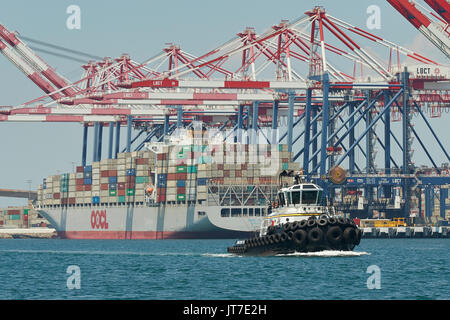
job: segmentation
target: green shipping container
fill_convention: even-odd
[[[20,215],[9,215],[9,220],[20,220]]]
[[[117,191],[115,190],[109,190],[109,196],[116,196],[117,195]]]
[[[182,153],[178,153],[177,155],[177,159],[186,159],[186,154]]]
[[[186,173],[187,171],[187,167],[185,166],[177,166],[176,168],[176,172],[179,173]]]
[[[197,166],[188,166],[187,168],[187,172],[190,173],[197,173]]]
[[[282,163],[282,170],[288,170],[288,163]]]
[[[132,189],[127,189],[126,192],[127,196],[133,196],[134,194],[134,190]]]
[[[177,196],[177,200],[180,201],[185,201],[186,199],[186,195],[184,194],[178,194]]]
[[[199,158],[198,156],[197,163],[200,164],[208,164],[212,163],[212,158],[209,156],[200,156]]]
[[[125,196],[118,196],[118,202],[121,203],[125,203],[126,199],[125,200]]]
[[[142,183],[148,183],[149,181],[149,177],[145,176],[139,176],[137,177],[136,178],[136,182],[137,184]]]
[[[279,146],[279,152],[282,152],[283,150],[283,146],[281,143]]]
[[[24,209],[24,215],[28,215],[29,211],[29,209]]]

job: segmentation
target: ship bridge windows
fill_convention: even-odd
[[[300,191],[292,191],[291,193],[292,203],[295,205],[300,204],[300,198],[301,200]]]
[[[290,206],[292,204],[291,193],[292,192],[285,192],[286,204],[288,206]]]
[[[285,197],[283,192],[279,192],[278,195],[279,200],[279,204],[280,206],[284,206],[286,205],[285,202]]]
[[[303,190],[302,193],[302,204],[316,204],[317,202],[317,198],[318,192],[316,191],[309,191]]]
[[[221,211],[221,217],[229,217],[230,215],[230,209],[228,208],[222,208]]]

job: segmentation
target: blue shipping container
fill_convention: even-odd
[[[88,178],[91,179],[92,177],[92,173],[90,172],[85,172],[84,174],[84,178]]]
[[[202,186],[206,185],[206,180],[208,179],[204,178],[199,178],[197,181],[197,183],[200,187],[200,185]]]
[[[85,173],[88,172],[92,172],[92,167],[93,166],[89,165],[84,167],[84,171]]]
[[[85,178],[84,180],[84,184],[87,185],[91,185],[92,183],[92,179],[88,178]]]
[[[158,182],[158,186],[156,187],[161,188],[165,188],[166,186],[166,181],[164,180],[159,180]]]
[[[112,184],[116,184],[117,182],[117,177],[113,176],[109,177],[109,183]]]
[[[100,202],[100,197],[98,196],[94,196],[96,197],[92,197],[92,203],[95,204],[99,204]]]
[[[109,186],[109,190],[116,190],[117,188],[117,184],[113,183],[110,183]]]
[[[158,181],[166,181],[167,179],[167,178],[166,174],[158,174],[157,179],[158,177]]]
[[[177,180],[177,187],[185,187],[186,185],[186,181],[184,180]]]
[[[127,169],[126,171],[126,175],[129,176],[135,176],[136,173],[135,169]]]

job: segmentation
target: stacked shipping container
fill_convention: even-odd
[[[147,195],[152,197],[155,202],[162,203],[184,204],[192,201],[200,203],[208,199],[208,184],[251,186],[260,185],[278,185],[278,175],[283,170],[299,170],[298,164],[290,162],[292,154],[288,152],[287,145],[201,144],[191,144],[189,145],[158,145],[158,151],[144,151],[128,153],[119,153],[117,159],[110,159],[94,162],[91,166],[77,167],[76,173],[48,177],[40,187],[38,191],[38,198],[42,205],[68,205],[137,203],[146,201],[146,192],[151,188]]]

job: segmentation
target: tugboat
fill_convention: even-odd
[[[259,235],[245,240],[239,240],[232,246],[227,248],[227,252],[238,255],[251,255],[269,256],[281,254],[289,254],[297,252],[314,252],[328,250],[351,251],[360,243],[362,232],[352,220],[336,214],[334,207],[320,205],[323,191],[318,185],[306,181],[301,174],[295,174],[294,183],[291,187],[283,187],[278,192],[277,201],[268,208],[269,215],[263,219],[259,232]]]

